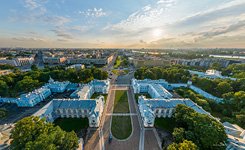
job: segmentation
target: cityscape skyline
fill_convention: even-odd
[[[172,0],[149,0],[133,1],[127,0],[111,1],[107,0],[103,1],[95,0],[88,1],[68,0],[53,0],[10,0],[4,2],[0,7],[0,16],[1,20],[0,29],[0,47],[20,47],[39,48],[43,47],[56,48],[116,48],[193,48],[197,47],[204,48],[245,48],[245,8],[245,0],[218,0],[214,1],[210,0],[198,1],[192,0],[188,1]]]

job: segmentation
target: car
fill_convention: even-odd
[[[109,145],[112,141],[112,136],[110,132],[109,139],[108,138],[109,141]]]

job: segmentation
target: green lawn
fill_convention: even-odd
[[[94,93],[91,97],[91,99],[94,99],[101,95],[104,96],[104,99],[106,103],[107,98],[107,94],[98,93]]]
[[[111,131],[113,136],[118,139],[125,139],[129,137],[131,135],[132,129],[131,121],[130,116],[113,116],[112,119]]]
[[[59,118],[55,120],[54,123],[56,125],[61,126],[59,127],[68,132],[69,132],[73,130],[73,131],[77,132],[82,129],[87,128],[89,126],[89,122],[87,118]]]
[[[114,108],[113,112],[116,113],[129,113],[130,111],[129,112],[129,107],[128,100],[127,91],[123,90],[117,90],[115,94],[114,107]]]
[[[147,93],[137,93],[139,94],[135,94],[135,99],[138,104],[138,97],[142,95],[145,96],[147,97],[145,98],[151,98],[151,96]]]
[[[155,121],[155,127],[158,128],[166,130],[172,133],[174,128],[176,127],[176,123],[174,118],[156,118]]]

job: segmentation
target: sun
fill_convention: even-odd
[[[156,38],[160,38],[163,34],[163,33],[162,29],[157,28],[153,30],[152,33],[153,37]]]

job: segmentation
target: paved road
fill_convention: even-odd
[[[140,131],[138,119],[136,115],[129,115],[131,116],[132,126],[132,134],[129,138],[125,140],[121,140],[113,139],[111,143],[110,144],[107,142],[105,144],[105,149],[108,150],[126,150],[124,149],[133,150],[137,150],[139,149],[139,145]],[[115,93],[115,91],[120,89],[121,90],[123,89],[128,91],[128,100],[130,108],[130,114],[136,114],[136,111],[135,106],[133,103],[132,95],[130,92],[128,87],[126,85],[125,87],[119,86],[115,86],[113,90],[112,91],[113,94],[111,95],[115,95]],[[104,141],[109,141],[108,140],[108,138],[110,131],[111,114],[106,116],[106,121],[104,125],[103,132],[104,130]],[[114,98],[116,96],[114,96],[112,97],[111,98],[110,105],[108,108],[108,113],[113,113],[113,106]]]

